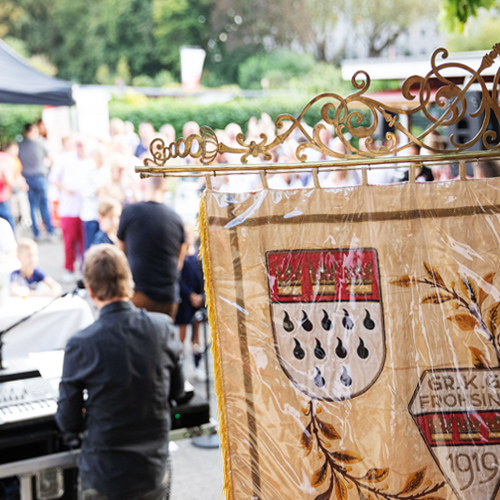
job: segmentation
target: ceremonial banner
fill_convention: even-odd
[[[208,289],[210,323],[214,341],[214,359],[225,473],[226,500],[439,500],[492,500],[500,498],[500,272],[500,179],[325,189],[269,190],[244,194],[229,194],[206,190],[200,217],[203,236],[203,257]]]

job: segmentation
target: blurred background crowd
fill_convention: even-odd
[[[114,117],[109,123],[110,135],[106,140],[78,133],[66,135],[61,141],[52,141],[42,121],[26,124],[22,141],[4,143],[0,156],[0,216],[8,221],[17,234],[22,229],[32,232],[33,240],[63,238],[65,251],[65,281],[73,280],[83,252],[94,243],[115,243],[121,211],[123,206],[144,200],[144,184],[135,170],[150,155],[149,148],[152,139],[161,138],[166,145],[176,140],[175,128],[166,123],[157,130],[148,122],[141,123],[136,131],[132,123]],[[190,235],[188,239],[195,241],[194,229],[200,196],[204,188],[204,179],[169,178],[164,184],[163,202],[181,216]],[[253,117],[249,120],[246,135],[237,123],[229,123],[224,130],[216,130],[218,141],[236,149],[240,142],[260,141],[261,134],[265,134],[269,143],[274,139],[275,127],[269,115],[263,113],[259,118]],[[262,188],[262,179],[258,174],[215,176],[212,182],[215,189],[226,192],[252,191]],[[286,142],[273,150],[269,159],[249,157],[248,162],[297,163],[296,148],[307,139],[297,127]],[[311,170],[298,173],[278,173],[266,176],[269,188],[279,189],[313,187]],[[321,172],[319,176],[320,185],[325,188],[351,186],[361,183],[361,172],[354,170],[334,170]],[[371,169],[368,173],[368,182],[373,185],[408,181],[408,169],[403,160],[397,169]],[[458,174],[450,164],[415,169],[417,182],[450,180]],[[340,155],[349,156],[349,151],[338,137],[334,137],[333,128],[325,123],[319,135],[323,144]],[[496,177],[499,173],[497,164],[491,161],[474,164],[474,177]],[[446,139],[436,132],[426,138],[427,145],[446,150]],[[226,153],[216,157],[215,164],[239,164],[240,154]],[[317,162],[327,159],[321,150],[306,148],[307,162]],[[181,132],[183,137],[201,133],[197,122],[188,121]],[[170,163],[178,165],[197,163],[199,158],[174,158]],[[426,150],[411,146],[403,151],[404,155],[428,154]],[[362,138],[357,145],[360,150],[367,150],[368,146]],[[312,136],[312,129],[305,123],[301,126]],[[284,132],[292,123],[285,122]]]

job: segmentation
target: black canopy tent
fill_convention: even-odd
[[[19,104],[49,105],[56,106],[70,106],[74,104],[72,93],[72,83],[50,77],[38,71],[32,67],[18,54],[3,41],[0,39],[0,103]]]

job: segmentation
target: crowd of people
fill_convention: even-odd
[[[134,169],[148,153],[149,144],[155,134],[154,128],[148,123],[141,124],[136,135],[131,124],[115,119],[110,121],[110,139],[102,140],[78,134],[70,134],[63,138],[59,146],[52,143],[42,122],[26,124],[22,141],[5,144],[0,156],[0,218],[9,223],[17,238],[17,256],[22,267],[11,275],[10,294],[16,296],[40,295],[55,296],[61,293],[61,286],[37,267],[39,241],[64,242],[64,271],[60,280],[67,285],[74,284],[82,275],[84,253],[93,245],[103,243],[116,245],[125,251],[134,274],[135,290],[133,301],[139,306],[166,312],[175,318],[179,306],[178,323],[184,334],[196,311],[204,305],[202,265],[196,263],[197,272],[193,273],[192,260],[197,261],[197,240],[194,230],[194,220],[184,220],[166,205],[172,187],[165,179],[140,180]],[[165,125],[162,133],[173,134],[173,128]],[[199,350],[196,335],[193,350]],[[203,372],[199,369],[197,376],[203,378]],[[190,233],[185,234],[184,222]]]
[[[114,118],[109,123],[110,136],[106,138],[89,137],[78,133],[69,134],[56,144],[50,137],[42,121],[26,124],[22,141],[4,144],[0,156],[0,218],[6,219],[18,235],[32,231],[33,244],[42,239],[63,240],[64,256],[62,282],[73,283],[83,271],[83,255],[90,246],[101,243],[118,245],[128,256],[136,286],[134,300],[137,305],[168,313],[175,319],[178,303],[180,308],[177,318],[182,339],[197,309],[203,306],[203,278],[198,260],[193,212],[176,214],[173,193],[188,182],[195,187],[191,192],[199,196],[204,186],[189,180],[140,179],[134,169],[150,154],[149,147],[153,138],[160,137],[167,145],[176,140],[176,132],[170,124],[163,125],[157,132],[151,123],[141,123],[136,134],[133,123]],[[263,133],[271,143],[277,131],[271,117],[264,112],[258,120],[255,116],[249,120],[246,135],[235,122],[216,132],[219,141],[230,147],[238,148],[243,137],[246,144],[259,141]],[[297,163],[297,147],[306,141],[302,129],[312,136],[312,130],[305,122],[291,133],[287,141],[269,152],[269,158],[248,158],[252,162]],[[240,192],[263,188],[260,175],[229,175],[215,177],[212,183],[214,188],[227,192]],[[267,176],[267,187],[277,189],[297,188],[314,186],[312,173],[306,169],[295,173],[278,173]],[[319,172],[319,183],[323,188],[352,186],[361,183],[360,170],[336,170]],[[409,169],[403,158],[397,169],[375,168],[368,171],[368,182],[373,185],[409,181]],[[454,173],[451,164],[437,164],[430,167],[416,165],[415,174],[417,182],[452,180]],[[324,123],[318,137],[324,146],[340,155],[349,156],[349,151],[328,124]],[[474,177],[493,177],[499,175],[498,165],[491,160],[474,164]],[[446,140],[436,131],[425,138],[427,145],[438,150],[446,150]],[[324,150],[309,147],[303,150],[309,163],[328,160]],[[216,156],[217,164],[237,164],[241,155],[227,152]],[[201,133],[197,122],[189,121],[183,126],[182,137]],[[428,154],[428,150],[412,145],[404,150],[404,155]],[[175,165],[199,163],[200,159],[188,157],[172,160]],[[362,138],[356,145],[360,150],[369,151],[371,145]],[[19,294],[26,288],[13,286],[12,293]],[[44,293],[54,293],[58,289],[54,286],[45,288]],[[25,277],[30,287],[34,287],[32,274]],[[281,135],[292,123],[285,122]],[[193,340],[197,348],[198,341],[196,332]],[[191,200],[191,205],[197,205],[196,200]],[[24,241],[23,248],[30,246]]]
[[[65,247],[65,266],[68,281],[76,270],[74,265],[93,242],[99,229],[100,203],[105,201],[108,208],[101,207],[101,211],[109,210],[111,199],[123,206],[143,200],[143,185],[134,170],[149,154],[149,146],[154,137],[161,137],[167,145],[176,140],[176,132],[170,124],[163,125],[157,132],[150,123],[140,123],[137,134],[132,123],[115,118],[110,121],[110,136],[106,139],[85,136],[81,134],[69,134],[56,145],[49,137],[42,121],[25,125],[23,141],[4,144],[0,156],[0,217],[5,218],[13,228],[17,222],[31,227],[35,241],[41,237],[40,221],[46,230],[42,237],[53,237],[56,225],[61,228]],[[264,113],[258,118],[249,119],[246,135],[238,124],[231,123],[223,130],[216,130],[218,141],[235,148],[239,148],[238,137],[244,137],[245,143],[258,142],[263,133],[271,143],[277,132],[270,116]],[[270,157],[247,158],[251,162],[297,163],[297,148],[307,140],[298,126],[287,141],[269,152]],[[261,178],[256,175],[245,176],[232,175],[213,178],[213,186],[221,191],[234,192],[256,190],[262,187]],[[313,186],[312,173],[305,170],[301,173],[280,173],[268,176],[267,183],[270,188],[281,189]],[[320,186],[325,187],[340,187],[358,184],[361,180],[360,170],[334,170],[329,172],[320,172]],[[408,180],[408,169],[403,162],[398,169],[370,169],[367,181],[371,184],[386,184]],[[416,181],[442,181],[452,179],[455,173],[449,163],[416,170]],[[340,155],[349,156],[349,151],[339,137],[334,137],[333,127],[325,123],[318,137],[326,147]],[[308,162],[317,162],[329,159],[324,150],[309,147],[303,150]],[[424,140],[428,145],[439,150],[446,150],[446,140],[435,131]],[[240,160],[240,154],[226,152],[217,155],[215,162],[219,164],[237,164]],[[201,133],[197,122],[190,121],[183,126],[182,137]],[[490,166],[477,169],[477,176],[498,176],[498,166],[490,162]],[[401,152],[405,155],[428,154],[428,150],[414,145]],[[174,158],[171,163],[175,165],[198,163],[199,158]],[[356,146],[362,151],[369,151],[367,141],[361,138]],[[112,242],[116,237],[116,228],[108,227],[106,232]],[[312,136],[312,129],[302,122],[300,127]],[[285,122],[281,135],[292,122]],[[172,181],[170,191],[176,188]],[[382,144],[374,144],[376,149]]]

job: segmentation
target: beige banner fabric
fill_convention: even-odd
[[[214,340],[214,358],[226,476],[225,491],[227,500],[382,500],[492,500],[500,497],[500,355],[499,344],[500,304],[500,179],[326,189],[266,190],[250,194],[229,194],[208,190],[202,203],[203,255],[208,286],[211,327]]]

